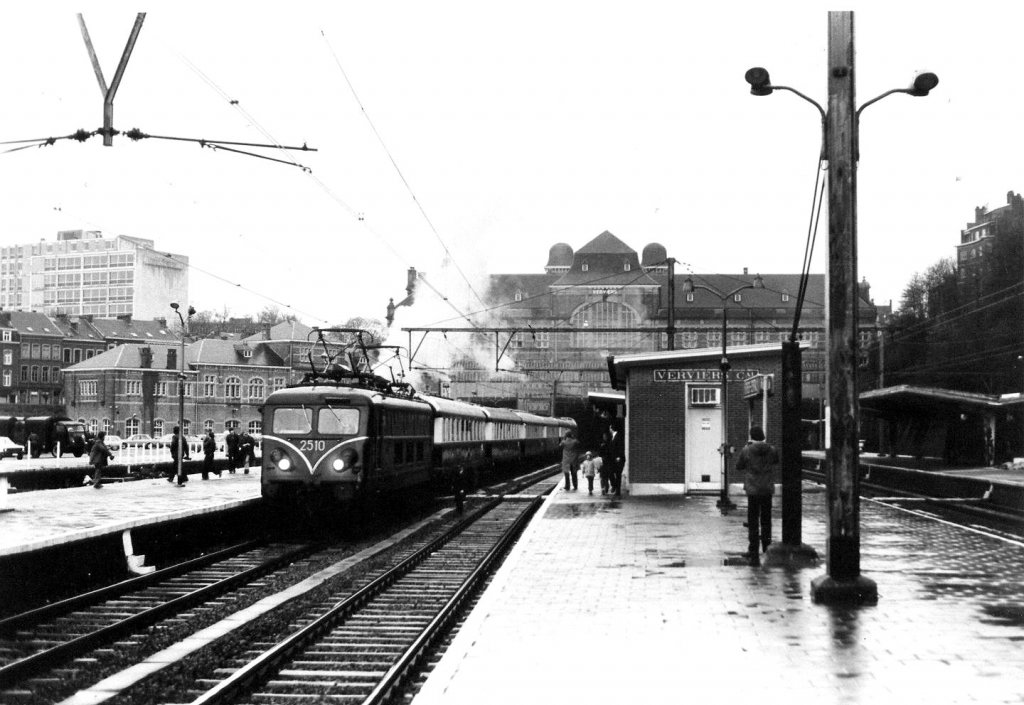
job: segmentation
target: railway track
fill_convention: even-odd
[[[197,681],[205,690],[189,690],[184,701],[199,705],[244,702],[272,702],[279,698],[294,703],[340,699],[347,702],[382,703],[418,670],[435,641],[442,639],[462,607],[491,572],[543,500],[541,494],[527,501],[491,500],[444,533],[419,547],[353,591],[334,592],[291,624],[289,636],[263,650],[251,649],[243,657],[214,670],[213,677]]]
[[[5,690],[34,677],[46,678],[45,673],[105,646],[129,637],[135,632],[156,623],[182,614],[202,603],[219,598],[310,554],[314,547],[247,542],[146,575],[0,620],[0,700]]]
[[[862,478],[859,483],[861,494],[868,499],[931,514],[966,526],[983,526],[988,530],[1018,538],[1024,537],[1024,511],[1016,511],[987,503],[984,498],[937,497],[907,490],[899,487]],[[825,484],[825,472],[818,470],[803,468],[804,479]]]

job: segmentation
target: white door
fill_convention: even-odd
[[[721,487],[721,456],[719,451],[722,440],[722,414],[719,399],[720,387],[713,387],[692,385],[687,388],[687,403],[685,437],[686,486],[688,491],[696,491],[719,492]]]

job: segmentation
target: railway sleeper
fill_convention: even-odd
[[[342,663],[337,659],[321,661],[303,660],[290,662],[290,668],[281,670],[281,676],[290,673],[297,673],[323,675],[334,673],[351,673],[364,674],[380,672],[382,676],[393,662],[393,658],[383,658],[367,660],[345,659]],[[346,670],[340,671],[335,670],[340,666],[344,666]]]

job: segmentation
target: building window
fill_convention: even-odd
[[[631,270],[631,265],[629,261],[628,260],[623,262],[623,271],[627,271],[627,272]]]
[[[62,352],[63,352],[62,357],[64,363],[70,364],[72,361],[72,352],[70,348],[64,348]]]
[[[636,313],[626,306],[612,302],[599,302],[580,309],[570,317],[570,323],[576,329],[596,328],[635,328],[638,322]],[[640,343],[639,336],[625,332],[607,332],[603,333],[572,333],[571,347],[597,349],[631,349]]]
[[[141,423],[139,419],[134,417],[125,420],[125,435],[129,436],[140,433],[140,427]]]
[[[248,396],[250,400],[261,401],[265,398],[265,383],[263,379],[258,377],[254,377],[249,381],[248,390]]]
[[[767,343],[771,342],[772,334],[768,331],[755,331],[754,336],[755,343]]]
[[[3,353],[3,365],[13,365],[13,351],[10,349],[5,349]]]
[[[211,398],[216,396],[216,375],[204,375],[203,380],[203,396],[207,398]]]
[[[31,345],[31,358],[36,359],[41,359],[41,348],[40,344],[36,343]]]
[[[111,421],[109,418],[103,418],[101,421],[102,429],[108,433],[112,432],[113,429]]]
[[[4,330],[2,333],[2,338],[3,342],[12,342],[12,331],[8,330]]]
[[[690,387],[690,406],[716,406],[719,402],[719,387]]]
[[[589,271],[589,263],[585,261],[584,260],[581,267],[582,271],[586,272]]]
[[[235,376],[226,378],[224,383],[225,387],[225,397],[235,399],[241,397],[241,379]]]
[[[73,351],[73,359],[74,363],[82,362],[82,349],[76,347]]]
[[[23,382],[27,382],[29,379],[29,369],[27,365],[22,365],[21,368],[20,380]]]
[[[31,357],[31,345],[28,343],[23,343],[21,352],[22,358],[26,358],[26,359]]]
[[[248,432],[251,434],[260,434],[262,429],[262,424],[260,420],[253,420],[248,423]]]
[[[225,429],[229,431],[233,429],[237,431],[240,425],[239,421],[235,419],[225,420]]]
[[[99,428],[99,421],[94,418],[89,420],[87,426],[89,431],[94,434],[98,432]]]
[[[783,302],[787,302],[791,299],[789,293],[784,292],[781,296],[782,296],[782,300]]]
[[[539,349],[546,349],[550,347],[550,333],[546,332],[538,332],[534,334],[535,347]]]
[[[2,385],[5,387],[9,387],[13,386],[12,374],[12,370],[4,370],[2,374]]]
[[[747,331],[730,331],[728,337],[728,344],[731,346],[746,345],[748,342],[748,335]]]
[[[191,421],[188,419],[184,419],[182,422],[182,433],[186,436],[191,435]]]
[[[168,388],[169,382],[165,381],[158,381],[155,386],[155,396],[168,396]]]
[[[142,396],[142,387],[141,380],[130,380],[125,380],[125,394],[132,396]]]
[[[83,400],[94,399],[97,397],[98,391],[98,384],[97,380],[79,380],[79,395]]]
[[[273,392],[282,389],[286,386],[286,379],[283,377],[274,377],[271,382],[271,387],[270,391]]]
[[[689,302],[693,302],[694,300],[694,293],[689,291],[686,295],[686,301]]]
[[[738,303],[742,302],[742,295],[741,293],[737,293],[733,295],[733,298],[734,302]]]
[[[164,428],[165,421],[162,419],[154,419],[153,424],[153,436],[157,438],[165,433]]]
[[[213,419],[205,419],[203,423],[204,430],[204,434],[214,430],[214,425],[215,423]]]
[[[698,347],[698,335],[696,331],[686,331],[676,335],[677,336],[680,348],[685,349],[690,349]]]
[[[523,297],[523,292],[520,290],[516,290],[514,297],[515,302],[516,301],[522,301]]]
[[[709,330],[707,333],[707,347],[720,347],[722,342],[721,331],[717,330]]]
[[[33,365],[30,369],[30,382],[39,382],[40,376],[40,370],[39,366]]]

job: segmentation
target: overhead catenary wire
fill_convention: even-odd
[[[325,32],[321,29],[321,35],[350,91],[360,110],[396,172],[425,221],[445,253],[478,301],[481,305],[485,305],[483,299],[473,286],[469,279],[458,263],[425,209],[422,203],[412,188],[370,116],[347,74],[338,56],[330,42]]]

